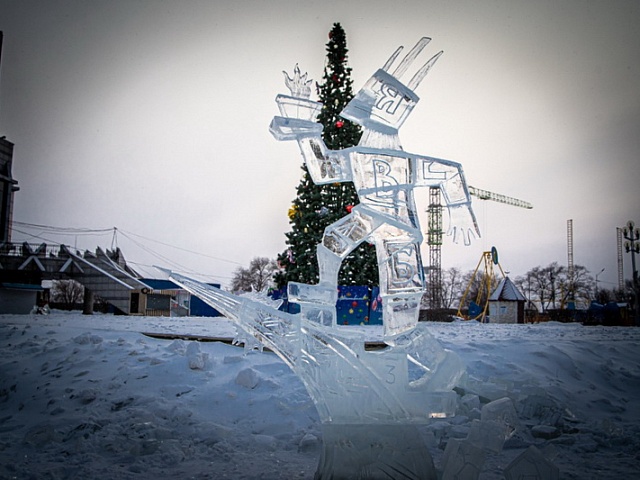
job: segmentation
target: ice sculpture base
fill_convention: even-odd
[[[447,417],[455,413],[456,397],[453,387],[464,372],[464,367],[456,354],[443,348],[429,333],[426,324],[419,324],[412,330],[387,340],[386,348],[376,351],[367,351],[362,336],[357,330],[324,324],[323,319],[311,321],[303,315],[292,315],[247,297],[240,297],[172,272],[170,280],[198,297],[232,320],[250,336],[272,350],[300,377],[316,406],[322,424],[323,436],[323,451],[316,475],[316,479],[437,479],[431,457],[418,428],[435,418]]]
[[[396,478],[422,480],[437,479],[436,471],[430,454],[419,431],[415,425],[375,424],[371,425],[355,424],[328,424],[322,424],[323,440],[323,450],[315,476],[315,480],[360,479],[374,480]]]

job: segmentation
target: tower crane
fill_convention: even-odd
[[[438,309],[442,308],[442,282],[441,259],[441,251],[443,230],[442,223],[442,207],[440,199],[440,189],[437,187],[430,187],[430,200],[428,208],[428,222],[427,243],[429,247],[428,287],[427,292],[430,309]],[[468,186],[469,193],[474,196],[482,200],[489,200],[521,208],[532,209],[533,205],[526,201],[481,189],[472,186]]]
[[[491,200],[497,202],[502,203],[513,206],[527,209],[531,209],[534,207],[531,203],[515,198],[492,192],[485,190],[480,189],[469,185],[468,189],[470,194],[482,200]]]

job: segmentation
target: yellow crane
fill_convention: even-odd
[[[456,316],[474,320],[478,320],[483,324],[488,311],[489,299],[493,290],[497,284],[494,273],[494,266],[496,264],[503,278],[505,278],[505,274],[499,263],[497,249],[494,247],[489,251],[484,251],[473,273],[461,299],[458,311]],[[461,309],[466,303],[467,298],[477,277],[477,274],[480,268],[483,264],[483,270],[475,300],[469,304],[468,315],[463,317]]]

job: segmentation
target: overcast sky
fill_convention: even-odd
[[[282,73],[297,64],[315,80],[321,80],[329,29],[339,21],[346,31],[354,89],[358,89],[400,44],[409,48],[423,35],[433,39],[425,55],[445,51],[417,91],[421,99],[399,134],[406,151],[453,160],[463,164],[469,185],[533,202],[533,211],[477,200],[473,201],[483,236],[470,247],[445,243],[441,266],[474,269],[484,251],[496,245],[502,267],[514,276],[551,262],[567,263],[567,219],[573,219],[574,261],[599,275],[600,288],[617,285],[616,227],[640,219],[640,5],[636,0],[302,1],[56,1],[0,0],[0,28],[4,33],[0,83],[0,134],[15,144],[13,174],[21,189],[15,196],[14,221],[68,228],[120,229],[116,239],[130,262],[174,266],[144,252],[137,243],[172,260],[185,272],[202,273],[226,285],[237,265],[247,265],[254,256],[275,257],[285,246],[289,208],[299,182],[301,158],[296,144],[275,141],[268,132],[269,121],[277,112],[274,96],[286,92]],[[82,248],[111,247],[113,234],[61,236],[42,230],[40,237]],[[14,231],[14,241],[41,241]],[[631,278],[630,255],[625,253],[625,278]]]

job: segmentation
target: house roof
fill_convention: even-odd
[[[497,301],[501,300],[510,301],[524,301],[526,300],[523,294],[519,291],[515,285],[509,278],[510,277],[505,277],[500,283],[489,298],[489,301]]]
[[[4,282],[0,284],[0,287],[13,290],[23,290],[38,291],[42,291],[45,289],[40,285],[36,284],[18,283]]]
[[[142,281],[150,287],[155,290],[177,290],[182,289],[174,283],[169,280],[163,279],[157,279],[143,278]]]

